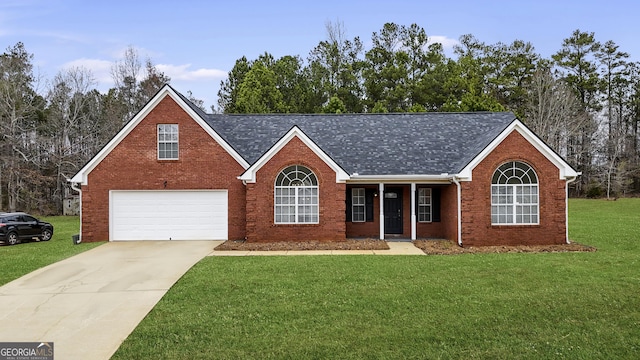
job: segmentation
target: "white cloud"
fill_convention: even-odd
[[[444,50],[450,50],[454,48],[457,44],[458,46],[459,42],[458,40],[449,38],[445,36],[436,35],[434,36],[429,36],[428,42],[429,44],[438,43],[442,44]]]
[[[155,67],[173,80],[190,81],[222,80],[227,76],[227,72],[222,70],[202,68],[193,70],[190,70],[191,64],[176,65],[168,64],[159,64]]]
[[[171,83],[179,89],[185,94],[187,90],[193,91],[194,96],[198,97],[204,100],[207,107],[215,102],[215,97],[211,94],[215,94],[216,85],[221,80],[227,77],[227,72],[222,70],[207,68],[191,69],[192,65],[190,64],[175,65],[171,64],[156,64],[156,68],[171,78]],[[60,68],[65,69],[76,67],[83,67],[91,70],[96,81],[98,90],[102,91],[106,91],[113,86],[113,80],[111,76],[111,69],[115,61],[98,59],[80,58],[66,63]]]
[[[89,69],[93,74],[100,87],[104,87],[106,85],[108,87],[112,85],[113,81],[111,75],[111,69],[113,62],[108,60],[94,59],[81,58],[66,63],[62,65],[62,69],[66,69],[74,67],[83,67]]]

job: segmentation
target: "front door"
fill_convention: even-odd
[[[385,234],[403,234],[402,206],[402,199],[403,195],[402,188],[387,188],[384,192],[384,204],[385,226]]]

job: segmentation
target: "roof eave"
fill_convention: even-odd
[[[352,174],[347,182],[348,183],[409,183],[413,182],[432,183],[451,183],[452,179],[457,175],[453,174],[443,173],[438,175],[432,174],[414,174],[402,175],[398,174],[388,175],[366,175]]]

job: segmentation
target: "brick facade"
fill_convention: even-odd
[[[336,183],[336,173],[319,157],[297,137],[293,138],[261,168],[256,172],[256,182],[246,184],[246,232],[247,240],[252,242],[312,240],[331,241],[345,240],[345,201],[346,187],[344,183]],[[319,195],[319,224],[274,224],[274,188],[277,175],[285,168],[292,165],[302,165],[313,171],[318,179]]]
[[[379,207],[378,184],[375,185],[349,185],[350,188],[358,188],[371,189],[375,191],[377,196],[373,197],[373,221],[355,222],[350,221],[346,222],[346,238],[379,238],[379,228],[380,224]],[[352,211],[352,209],[346,209],[346,211]]]
[[[453,240],[457,240],[457,197],[456,186],[452,184],[451,185],[437,186],[440,190],[440,222],[422,223],[418,223],[416,228],[417,238],[439,238]]]
[[[177,103],[167,95],[88,173],[88,185],[82,185],[82,240],[88,242],[109,240],[109,191],[114,190],[195,190],[220,189],[228,191],[228,236],[230,240],[245,239],[252,242],[308,240],[339,241],[348,238],[378,238],[380,229],[380,197],[377,184],[349,184],[348,186],[372,189],[376,192],[373,201],[373,221],[353,222],[347,220],[347,184],[336,182],[336,172],[296,135],[255,173],[256,182],[244,184],[237,178],[246,170],[221,146]],[[473,181],[461,182],[462,204],[462,237],[464,246],[477,245],[559,244],[566,243],[566,181],[559,178],[559,169],[521,135],[514,130],[501,144],[476,166],[473,172]],[[495,170],[506,161],[524,161],[535,169],[539,183],[539,225],[505,225],[495,226],[491,224],[491,179]],[[274,224],[274,193],[275,179],[282,170],[290,165],[302,165],[313,171],[318,179],[319,193],[319,224]],[[440,198],[440,221],[416,224],[417,238],[442,238],[457,240],[458,208],[457,188],[455,184],[417,184],[418,187],[437,188]],[[179,124],[179,160],[157,160],[157,124]],[[402,192],[403,238],[411,237],[411,204],[410,183],[398,184],[385,184],[386,188],[400,188]]]
[[[462,232],[463,246],[477,245],[562,244],[566,242],[566,181],[559,179],[559,169],[523,137],[518,131],[514,131],[482,161],[473,170],[473,182],[461,182],[462,190]],[[539,225],[505,225],[495,226],[491,224],[491,179],[495,170],[506,161],[522,161],[530,165],[535,171],[538,177],[539,187]]]
[[[245,186],[236,178],[245,170],[225,150],[172,99],[167,96],[88,174],[88,185],[82,185],[82,242],[109,241],[109,190],[141,190],[228,189],[228,235],[230,239],[243,239],[245,235]],[[179,160],[171,161],[157,160],[157,124],[179,124]]]

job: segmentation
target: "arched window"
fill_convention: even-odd
[[[509,224],[539,224],[539,200],[538,179],[536,173],[528,164],[518,161],[510,161],[500,166],[493,174],[491,189],[491,214],[492,224],[498,225]]]
[[[280,172],[275,181],[275,200],[274,213],[275,223],[279,224],[296,223],[318,223],[319,215],[318,200],[318,183],[317,178],[311,170],[303,166],[298,165],[294,165],[286,168]]]

